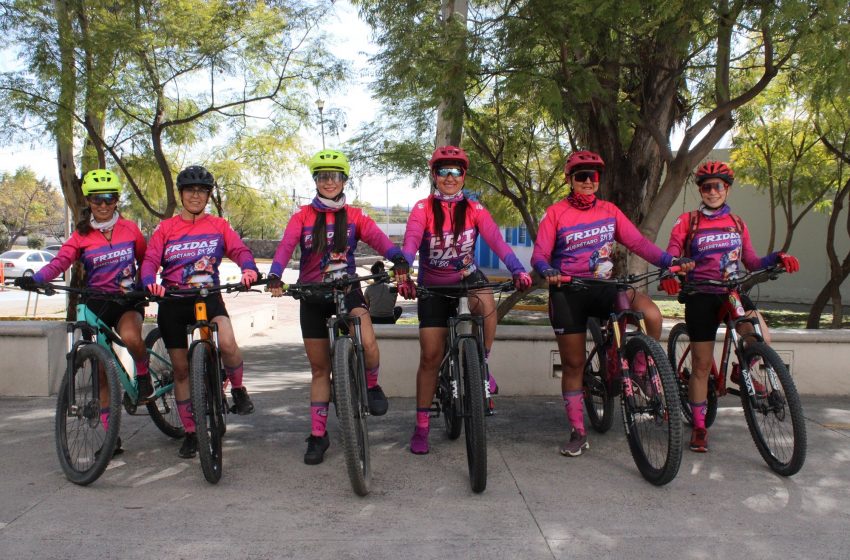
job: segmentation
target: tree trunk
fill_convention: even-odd
[[[463,113],[465,101],[463,84],[466,84],[466,32],[468,5],[466,0],[443,0],[441,10],[446,41],[445,42],[444,52],[450,53],[453,58],[448,67],[441,89],[444,93],[437,112],[437,123],[435,139],[435,146],[451,145],[460,146],[463,127]]]

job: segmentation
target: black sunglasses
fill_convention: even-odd
[[[464,170],[457,168],[438,168],[436,171],[436,175],[444,178],[450,176],[458,178],[464,176]]]
[[[600,176],[598,171],[578,171],[572,174],[572,178],[577,182],[585,182],[589,179],[592,182],[598,182]]]
[[[87,196],[87,200],[92,204],[97,205],[109,205],[117,203],[118,199],[118,195],[115,193],[98,193]]]

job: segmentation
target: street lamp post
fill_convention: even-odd
[[[325,139],[323,123],[323,119],[324,99],[316,99],[316,105],[318,109],[320,116],[320,121],[322,144],[322,149],[325,150]]]

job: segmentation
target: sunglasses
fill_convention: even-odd
[[[346,176],[343,172],[337,171],[319,171],[313,175],[314,182],[341,182],[345,180]]]
[[[181,191],[189,195],[207,195],[207,196],[211,193],[211,189],[207,187],[201,186],[193,186],[189,187],[184,187]]]
[[[588,179],[592,182],[598,182],[600,175],[598,171],[579,171],[572,174],[572,179],[579,183],[586,182]]]
[[[438,177],[442,177],[444,178],[450,176],[458,178],[464,176],[464,171],[459,168],[451,168],[448,167],[444,168],[438,168],[435,172]]]
[[[710,183],[704,183],[699,185],[699,189],[702,194],[708,194],[715,190],[719,193],[724,192],[727,188],[725,183],[719,182],[714,182]]]
[[[88,203],[99,206],[102,205],[109,205],[116,204],[118,200],[118,195],[115,193],[101,193],[97,194],[94,194],[87,197]]]

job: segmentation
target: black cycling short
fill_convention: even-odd
[[[102,321],[108,326],[112,328],[116,327],[121,317],[125,312],[137,312],[144,318],[144,309],[148,304],[144,301],[138,301],[123,303],[113,300],[109,300],[90,298],[85,302],[88,308]]]
[[[706,342],[715,340],[719,324],[719,315],[722,306],[728,296],[724,294],[696,293],[683,296],[685,307],[685,320],[690,341],[695,342]],[[745,311],[755,310],[755,306],[748,296],[741,294],[741,302]]]
[[[336,313],[336,306],[329,292],[326,297],[313,298],[300,300],[300,322],[303,339],[329,339],[327,319]],[[350,312],[357,308],[369,309],[359,285],[345,293],[345,301],[346,309]]]
[[[168,349],[188,349],[186,326],[196,323],[194,308],[197,299],[193,297],[165,300],[160,302],[158,311],[157,320],[163,342]],[[220,292],[203,298],[206,304],[208,321],[220,316],[229,317]]]
[[[428,328],[432,327],[447,328],[449,318],[458,314],[459,298],[466,293],[462,290],[442,289],[437,286],[432,286],[427,288],[437,294],[425,294],[417,296],[417,309],[419,321],[419,328]],[[463,283],[484,283],[488,282],[486,275],[477,269],[473,274],[464,279]],[[475,298],[475,294],[469,293],[469,299]]]
[[[549,286],[549,315],[551,324],[556,335],[585,333],[586,329],[586,324],[589,317],[597,317],[602,321],[606,320],[609,314],[613,311],[617,296],[617,288],[613,285],[600,285],[580,287],[567,285],[559,287]]]

